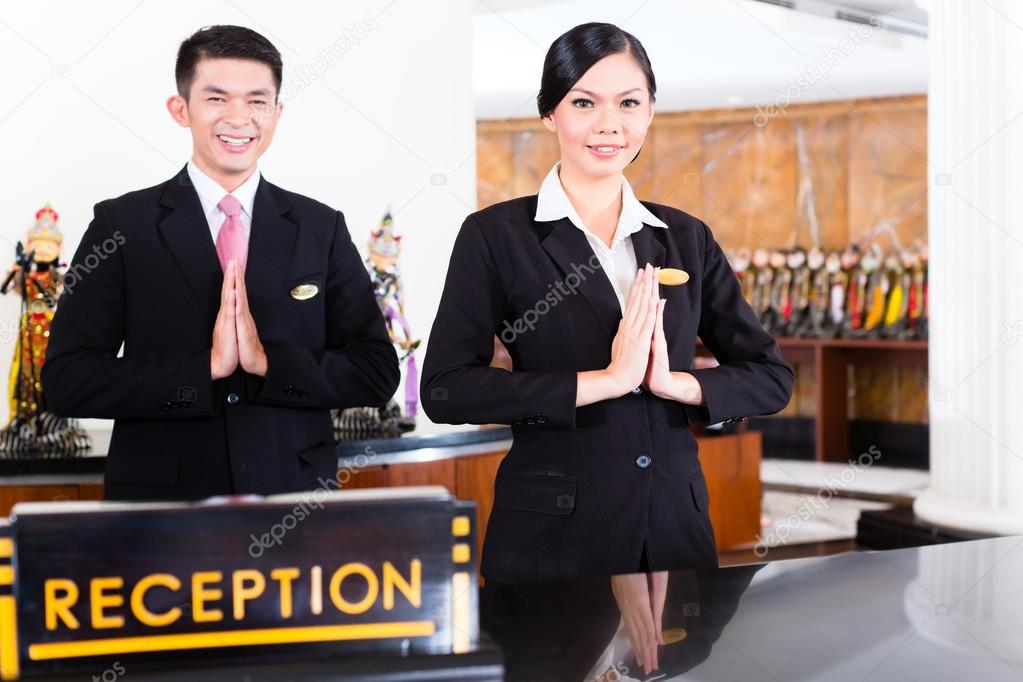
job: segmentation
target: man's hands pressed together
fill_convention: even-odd
[[[224,275],[219,311],[214,325],[211,354],[211,378],[215,380],[227,377],[240,366],[247,373],[264,377],[267,370],[267,357],[259,338],[257,328],[249,308],[244,277],[235,260],[230,260]]]

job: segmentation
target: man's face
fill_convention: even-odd
[[[193,143],[193,158],[203,171],[220,181],[243,181],[255,169],[258,159],[270,145],[283,105],[275,100],[277,93],[270,66],[254,60],[216,58],[199,60],[187,102],[177,94],[168,100],[167,105],[178,124],[191,128]]]

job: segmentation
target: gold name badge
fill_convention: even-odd
[[[658,277],[659,284],[669,286],[676,286],[686,283],[689,279],[689,274],[684,270],[673,268],[661,268]]]
[[[291,289],[290,294],[292,298],[300,301],[310,299],[318,294],[319,290],[318,285],[310,283],[306,283],[304,284],[300,284]]]
[[[662,631],[662,636],[665,644],[672,644],[681,641],[687,637],[687,631],[683,628],[670,628]]]

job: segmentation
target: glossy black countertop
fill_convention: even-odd
[[[356,440],[338,443],[339,467],[349,466],[358,458],[358,466],[386,465],[438,460],[453,457],[466,456],[507,449],[511,443],[511,429],[507,427],[483,428],[476,426],[467,426],[459,430],[429,434],[413,432],[397,437]],[[94,451],[75,457],[38,456],[34,457],[0,457],[0,479],[7,479],[7,483],[19,483],[11,479],[26,478],[26,482],[59,483],[64,477],[70,481],[78,477],[93,477],[98,482],[104,470],[106,458],[105,451],[110,438],[108,432],[94,435]]]
[[[871,553],[860,552],[713,570],[668,572],[661,629],[674,632],[673,643],[658,646],[659,670],[644,676],[633,658],[619,608],[611,590],[611,577],[521,586],[486,584],[479,593],[482,645],[476,652],[427,660],[331,658],[306,661],[241,663],[233,666],[166,669],[162,671],[133,670],[132,679],[157,681],[276,682],[281,681],[390,682],[448,680],[491,682],[502,679],[512,682],[557,682],[706,680],[734,682],[817,681],[1019,681],[1023,672],[1023,535]],[[626,579],[648,579],[642,573]]]
[[[481,627],[503,651],[507,680],[591,681],[596,679],[773,681],[780,680],[898,680],[1023,680],[1023,536],[1018,536],[870,553],[853,552],[829,557],[792,560],[709,571],[670,571],[661,629],[686,633],[679,642],[658,646],[660,670],[644,677],[633,656],[608,579],[511,587],[489,584],[480,591]],[[612,666],[618,673],[600,678]]]

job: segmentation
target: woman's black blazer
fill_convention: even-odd
[[[500,465],[481,563],[483,576],[501,583],[636,571],[645,542],[650,570],[717,566],[717,552],[708,513],[708,493],[689,423],[705,425],[780,411],[790,400],[794,374],[744,298],[734,273],[706,224],[677,209],[645,202],[645,206],[670,227],[645,225],[631,236],[638,264],[680,268],[690,273],[688,284],[660,287],[671,371],[691,371],[700,384],[706,404],[697,407],[661,399],[639,388],[618,398],[576,408],[577,372],[606,368],[622,312],[614,291],[583,233],[567,219],[551,222],[535,222],[536,195],[500,203],[468,216],[454,243],[442,298],[429,340],[421,387],[423,407],[433,421],[456,424],[504,423],[512,426],[513,446]],[[513,359],[514,372],[489,367],[497,334]],[[721,366],[691,370],[698,335]]]

